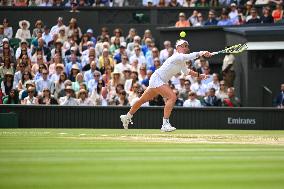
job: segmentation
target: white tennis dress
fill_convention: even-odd
[[[188,69],[186,63],[186,61],[192,60],[198,57],[199,56],[199,52],[189,53],[191,54],[185,54],[176,52],[164,62],[162,66],[153,73],[149,81],[149,88],[156,88],[161,86],[167,83],[172,77],[173,76],[181,72],[182,71],[186,76],[188,73]]]

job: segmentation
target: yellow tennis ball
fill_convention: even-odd
[[[186,36],[186,32],[182,31],[180,33],[180,37],[183,38]]]

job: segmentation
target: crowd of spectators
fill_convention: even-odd
[[[9,20],[5,18],[0,26],[1,45],[0,55],[1,103],[38,104],[81,105],[131,105],[141,96],[148,85],[152,73],[161,66],[166,59],[175,52],[170,41],[165,41],[163,48],[159,50],[155,44],[155,40],[150,30],[146,29],[142,35],[138,35],[135,28],[131,28],[125,36],[121,28],[117,28],[112,31],[105,27],[101,28],[100,36],[94,36],[92,28],[82,31],[75,18],[70,19],[68,25],[60,16],[54,26],[50,27],[45,26],[43,21],[38,20],[33,24],[26,20],[19,21],[19,27],[14,35],[14,30],[9,25]],[[193,77],[179,74],[172,78],[169,84],[178,96],[176,106],[239,106],[240,102],[234,95],[234,90],[229,80],[220,81],[221,76],[216,73],[211,73],[208,61],[203,59],[188,61],[188,67],[210,76],[205,80],[200,80]],[[161,96],[157,96],[144,106],[163,105],[165,100]],[[15,48],[10,47],[10,41],[16,38],[19,42],[19,46]],[[231,66],[232,62],[231,57],[226,65]],[[224,68],[224,77],[226,71]]]
[[[261,24],[283,23],[283,8],[282,4],[277,2],[275,7],[272,11],[270,5],[263,6],[261,14],[258,14],[257,9],[253,7],[253,3],[251,1],[247,1],[244,7],[240,7],[235,3],[231,3],[229,6],[222,8],[220,17],[217,15],[215,10],[212,8],[208,11],[208,15],[207,17],[197,10],[194,10],[188,18],[184,12],[180,12],[178,20],[175,25],[176,27],[207,26],[217,25],[220,26],[236,25],[251,24]]]

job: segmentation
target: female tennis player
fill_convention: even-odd
[[[125,115],[121,115],[120,118],[125,129],[129,129],[128,128],[129,123],[132,123],[132,118],[135,113],[140,107],[144,103],[152,99],[159,94],[167,99],[165,103],[164,111],[163,122],[161,129],[162,132],[170,132],[176,130],[176,128],[172,126],[169,121],[169,118],[177,98],[175,94],[167,83],[173,76],[182,71],[184,75],[191,75],[195,77],[199,77],[202,79],[206,79],[206,74],[200,74],[191,70],[186,67],[186,61],[192,60],[197,58],[201,56],[207,57],[211,57],[212,55],[210,52],[206,51],[195,52],[188,54],[190,51],[188,42],[184,40],[178,40],[176,43],[176,52],[164,62],[162,66],[153,73],[150,79],[148,87],[140,98],[131,108],[129,112]]]

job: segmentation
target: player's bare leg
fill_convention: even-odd
[[[158,93],[157,93],[155,88],[147,88],[139,99],[139,100],[135,102],[133,106],[131,108],[129,112],[125,115],[121,115],[120,118],[123,124],[123,126],[125,129],[129,129],[128,128],[129,123],[132,123],[131,118],[132,120],[133,115],[141,106],[143,104],[154,98]]]
[[[164,111],[163,124],[161,130],[161,131],[166,132],[170,132],[176,130],[176,128],[171,126],[171,125],[169,122],[169,118],[171,114],[173,108],[175,104],[177,98],[175,93],[174,93],[170,87],[170,86],[165,84],[157,88],[159,94],[163,96],[163,97],[167,99],[165,103]]]

